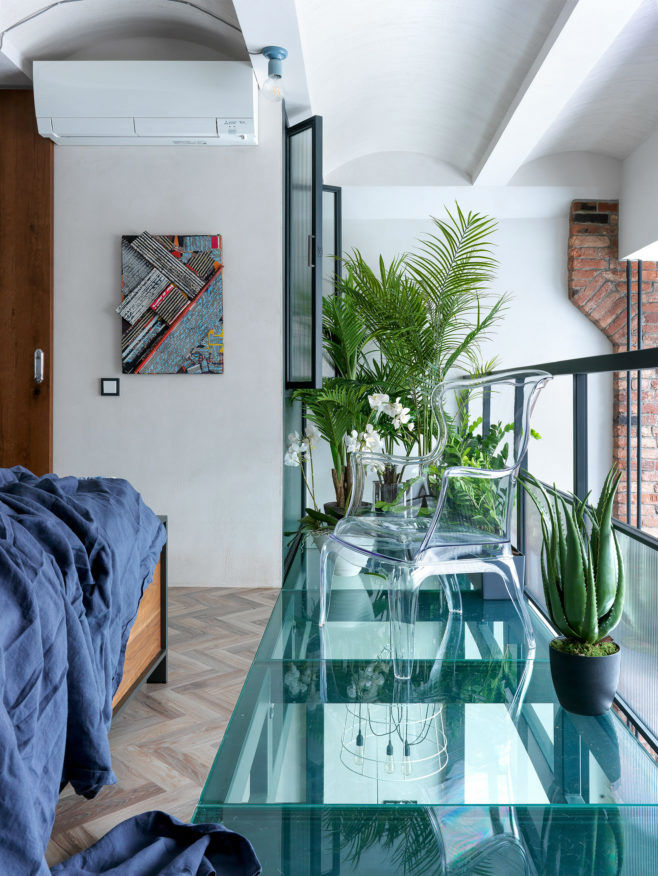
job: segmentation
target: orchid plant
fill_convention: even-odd
[[[313,423],[308,423],[302,437],[296,430],[288,435],[288,446],[284,458],[284,464],[291,466],[299,466],[307,491],[311,498],[314,510],[319,512],[315,491],[315,477],[313,461],[313,449],[317,447],[321,436],[319,431]],[[311,478],[309,482],[305,464],[307,461],[309,465]]]

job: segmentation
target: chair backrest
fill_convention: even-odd
[[[447,543],[473,544],[507,542],[510,538],[516,476],[526,453],[531,434],[530,417],[539,391],[551,378],[548,373],[535,370],[516,370],[478,378],[459,378],[439,384],[433,393],[433,405],[443,448],[440,466],[441,484],[434,514],[420,550]]]
[[[400,537],[405,541],[407,553],[418,553],[440,544],[481,544],[509,542],[516,475],[526,452],[530,433],[530,416],[539,390],[551,378],[547,372],[517,370],[480,378],[460,378],[443,382],[434,389],[432,400],[438,430],[432,451],[423,457],[363,452],[352,454],[353,485],[346,517],[369,517],[376,528],[384,528],[392,538]]]

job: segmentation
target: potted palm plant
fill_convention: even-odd
[[[612,525],[612,506],[621,473],[613,467],[607,474],[596,508],[590,507],[585,499],[559,494],[555,487],[547,489],[527,473],[521,481],[539,511],[542,531],[541,569],[546,605],[553,625],[562,634],[552,640],[549,651],[552,680],[560,703],[567,711],[584,715],[601,715],[609,709],[616,692],[620,666],[620,648],[609,635],[621,619],[624,597],[624,565],[616,535]]]
[[[303,402],[306,417],[329,447],[335,502],[323,501],[324,513],[314,501],[302,523],[306,528],[327,531],[344,512],[352,491],[350,454],[357,450],[424,455],[435,443],[437,428],[431,406],[432,389],[454,368],[482,369],[480,346],[503,315],[507,297],[492,297],[487,287],[495,276],[497,264],[493,254],[494,219],[477,213],[463,213],[458,207],[444,219],[433,219],[436,231],[421,238],[416,249],[396,257],[387,265],[381,257],[373,270],[358,250],[341,258],[344,274],[335,280],[337,295],[323,299],[323,353],[333,375],[324,378],[321,388],[297,389],[292,397]],[[398,472],[383,466],[375,474],[374,501],[394,498],[398,490]],[[293,435],[286,457],[288,464],[306,464],[308,457],[294,450],[302,440]]]

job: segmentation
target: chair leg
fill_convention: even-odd
[[[388,577],[389,608],[394,674],[397,679],[405,680],[410,678],[413,670],[415,639],[415,628],[417,615],[418,595],[421,579],[405,566],[399,566]]]
[[[457,613],[461,614],[463,611],[462,596],[458,576],[454,574],[441,576],[444,582],[444,590],[448,607],[449,613]]]
[[[336,560],[336,551],[333,546],[330,538],[324,544],[321,551],[321,574],[320,597],[320,607],[319,626],[324,626],[328,616],[331,594],[331,588]]]
[[[528,610],[524,600],[519,579],[513,559],[504,557],[494,560],[489,560],[488,565],[492,566],[504,580],[505,586],[521,622],[529,653],[534,654],[536,643],[534,631]]]

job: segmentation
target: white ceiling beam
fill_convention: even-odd
[[[283,61],[282,80],[287,114],[290,124],[311,115],[311,106],[296,8],[294,0],[235,0],[233,3],[259,86],[267,79],[267,60],[259,53],[262,48],[269,45],[278,45],[287,49],[288,57]]]
[[[644,0],[566,0],[564,7],[484,154],[474,169],[471,180],[478,185],[505,185],[524,162],[599,60],[615,40]]]

